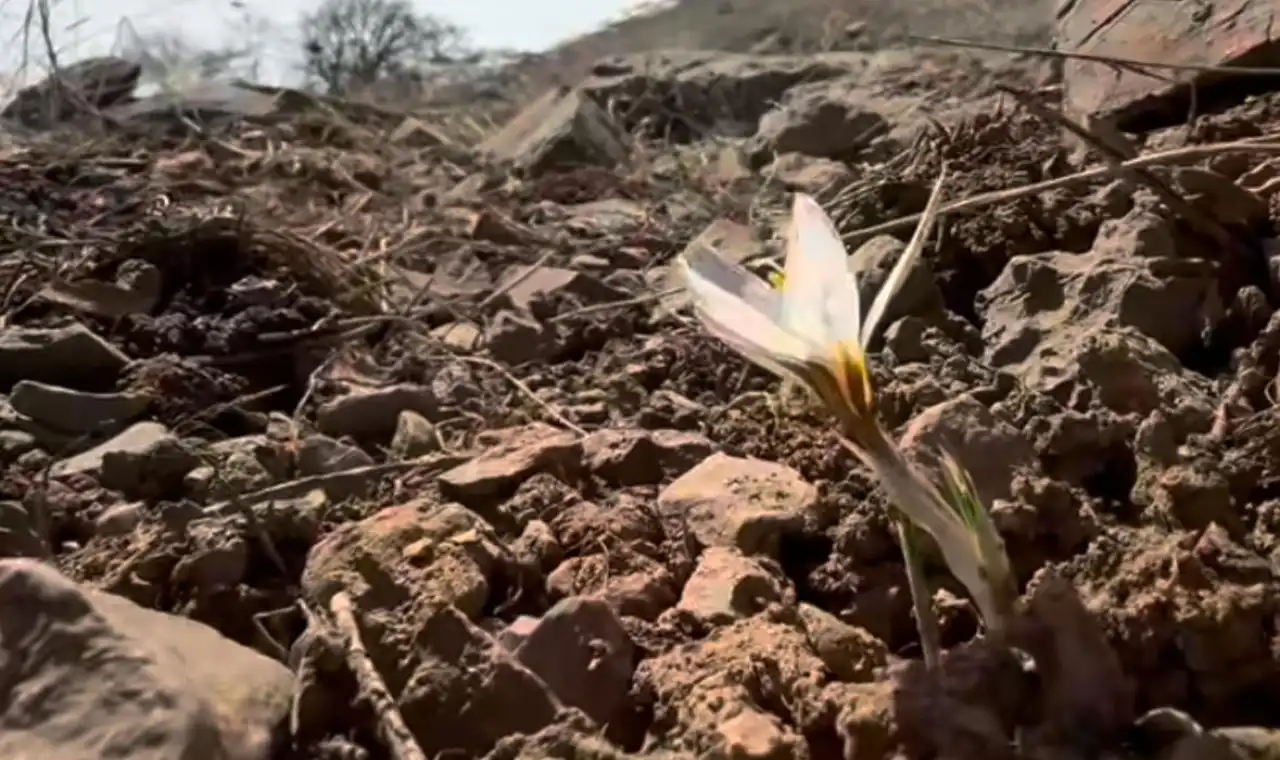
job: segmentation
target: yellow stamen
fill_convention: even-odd
[[[870,376],[860,351],[851,346],[837,347],[831,361],[815,362],[796,371],[803,381],[837,418],[846,436],[863,450],[878,449],[885,441],[875,414],[874,393]]]
[[[814,386],[821,396],[827,396],[829,405],[837,404],[848,412],[846,422],[863,431],[868,423],[874,424],[875,401],[872,380],[863,352],[856,344],[842,343],[835,347],[829,378],[835,383],[817,382]],[[785,286],[785,274],[781,269],[768,272],[767,279],[773,289],[782,290]],[[836,398],[830,398],[830,391],[834,391]]]
[[[875,400],[872,380],[863,352],[857,347],[848,343],[841,343],[836,347],[835,366],[835,376],[841,395],[849,406],[860,416],[871,419],[875,412]]]

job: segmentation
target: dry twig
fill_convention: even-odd
[[[460,360],[489,368],[499,373],[523,395],[542,409],[551,418],[565,428],[582,436],[588,435],[585,429],[572,422],[546,402],[541,399],[530,387],[496,362],[481,357],[461,356]]]
[[[935,36],[906,35],[907,39],[939,45],[1054,58],[1083,60],[1111,65],[1167,81],[1171,81],[1143,69],[1160,69],[1191,72],[1259,76],[1275,76],[1280,73],[1280,67],[1219,66],[1179,62],[1156,62],[1118,56],[1096,54],[1077,51],[1067,51],[1036,47],[1007,45]]]
[[[346,647],[346,659],[360,686],[362,695],[371,702],[378,720],[381,735],[391,755],[397,760],[428,760],[408,728],[385,682],[378,672],[363,642],[351,599],[346,592],[338,592],[331,600],[329,606],[337,628],[342,633]]]
[[[1135,183],[1147,186],[1175,213],[1184,219],[1201,234],[1208,237],[1221,246],[1239,248],[1244,246],[1226,228],[1186,200],[1165,181],[1146,168],[1131,166],[1120,153],[1092,131],[1059,112],[1044,106],[1034,97],[1014,88],[998,85],[997,89],[1011,96],[1025,108],[1045,122],[1063,127],[1095,149],[1117,174]]]
[[[945,204],[939,211],[939,216],[963,212],[972,212],[991,205],[1020,199],[1025,197],[1107,177],[1115,173],[1116,169],[1111,166],[1102,166],[1028,185],[979,194]],[[1148,154],[1123,162],[1123,166],[1131,169],[1162,165],[1175,165],[1235,151],[1251,153],[1280,154],[1280,134],[1271,134],[1248,140],[1189,146]],[[918,223],[922,214],[912,214],[894,220],[851,231],[844,235],[845,243],[857,243],[878,235],[912,227]]]

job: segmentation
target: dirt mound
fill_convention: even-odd
[[[1272,237],[1280,209],[1280,98],[1258,98],[1177,129],[1127,138],[1137,154],[1121,180],[1107,163],[1073,164],[1056,121],[1023,104],[1056,105],[1042,73],[963,54],[913,51],[795,55],[669,53],[610,59],[573,90],[553,90],[475,147],[418,118],[278,90],[205,122],[180,105],[109,112],[57,130],[11,137],[0,159],[0,464],[0,598],[24,614],[0,616],[1,744],[9,756],[251,758],[838,758],[1229,757],[1272,747],[1280,700],[1276,387],[1280,334]],[[879,488],[839,444],[820,410],[776,400],[777,384],[695,327],[666,268],[685,245],[711,245],[752,267],[776,253],[789,193],[812,192],[837,221],[868,291],[884,280],[942,168],[951,176],[940,230],[893,306],[872,355],[885,426],[915,443],[945,443],[967,465],[1007,544],[1022,594],[1012,650],[981,636],[973,605],[936,556],[928,564],[947,655],[936,673],[922,669],[905,575]]]

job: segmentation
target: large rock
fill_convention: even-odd
[[[412,629],[412,642],[393,649],[387,642],[373,642],[375,660],[397,663],[389,681],[404,684],[396,697],[405,722],[428,757],[481,757],[503,739],[518,733],[531,734],[553,723],[561,705],[546,684],[520,663],[495,640],[455,608],[445,607],[418,614],[426,619]]]
[[[496,160],[533,173],[589,165],[612,167],[624,163],[630,154],[627,138],[604,110],[579,90],[559,88],[546,92],[480,145],[480,150]]]
[[[606,726],[620,718],[618,711],[625,704],[633,671],[634,645],[615,610],[603,600],[584,597],[571,597],[562,600],[550,609],[534,626],[515,653],[516,659],[543,681],[562,704],[580,709],[599,725]]]
[[[751,458],[740,458],[716,452],[666,487],[658,496],[658,512],[663,518],[683,525],[701,546],[735,548],[746,554],[775,554],[782,534],[798,531],[819,518],[818,491],[796,471],[784,465]]]
[[[870,107],[864,98],[856,95],[841,97],[825,84],[795,88],[778,107],[760,119],[759,128],[751,144],[752,161],[758,166],[777,155],[796,152],[807,156],[851,161],[876,138],[889,132],[890,128],[885,118]]]
[[[64,327],[47,329],[43,328],[11,327],[0,330],[0,382],[9,383],[24,380],[37,381],[76,388],[104,384],[113,380],[129,361],[128,357],[82,324],[73,323]]]
[[[1280,46],[1271,31],[1277,4],[1263,0],[1233,0],[1223,3],[1116,2],[1112,0],[1082,0],[1062,5],[1057,24],[1057,48],[1066,52],[1116,57],[1128,60],[1211,66],[1247,65],[1253,67],[1273,67],[1280,63]],[[1064,64],[1064,84],[1068,114],[1082,121],[1093,117],[1108,119],[1122,128],[1136,120],[1153,115],[1180,122],[1185,118],[1189,83],[1203,94],[1203,87],[1228,79],[1220,72],[1161,69],[1157,78],[1139,67],[1123,68],[1100,61],[1070,58]]]
[[[71,760],[255,760],[269,757],[273,735],[286,718],[292,698],[293,676],[283,665],[234,642],[198,622],[142,608],[123,598],[81,588],[48,565],[26,559],[0,559],[0,696],[0,758],[44,757]]]
[[[1202,345],[1204,338],[1222,318],[1223,308],[1218,298],[1212,263],[1168,258],[1116,258],[1103,253],[1046,253],[1013,257],[996,280],[979,296],[979,309],[985,322],[982,336],[997,367],[1018,363],[1031,348],[1054,335],[1072,334],[1088,327],[1132,327],[1179,356]]]
[[[441,474],[439,480],[442,492],[450,498],[463,502],[482,502],[510,494],[524,481],[541,472],[574,471],[581,469],[583,452],[582,441],[573,433],[539,422],[517,427],[493,431],[485,435],[482,444],[488,447],[476,457]]]
[[[434,606],[453,606],[464,614],[478,616],[490,598],[491,582],[508,563],[507,552],[482,518],[457,505],[437,505],[429,499],[421,499],[382,510],[363,520],[346,523],[320,540],[309,552],[301,584],[308,597],[319,606],[326,606],[334,594],[346,590],[361,611],[390,610],[410,599]]]
[[[641,692],[652,695],[654,718],[649,747],[697,751],[698,756],[769,760],[807,760],[814,755],[798,731],[778,718],[773,705],[785,705],[802,725],[806,717],[821,714],[821,689],[827,678],[826,668],[810,647],[804,633],[796,628],[754,617],[717,630],[705,639],[675,648],[641,663],[635,678]],[[857,754],[859,758],[879,755]]]

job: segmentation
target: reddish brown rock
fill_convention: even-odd
[[[1256,67],[1274,66],[1280,59],[1280,47],[1271,34],[1278,3],[1264,0],[1232,0],[1222,3],[1171,3],[1160,0],[1077,0],[1060,4],[1057,23],[1057,48],[1066,52],[1115,57],[1131,61],[1202,65],[1210,67],[1236,65]],[[1185,101],[1186,85],[1193,82],[1203,96],[1203,87],[1223,82],[1227,76],[1219,72],[1161,69],[1155,77],[1136,67],[1123,69],[1102,61],[1071,58],[1064,65],[1064,83],[1069,115],[1079,119],[1092,116],[1112,120],[1118,127],[1162,110],[1172,115],[1180,109],[1179,120],[1185,118],[1186,107],[1175,99],[1179,96]]]
[[[627,697],[633,669],[634,646],[613,608],[599,599],[570,597],[553,606],[530,631],[515,653],[516,659],[545,682],[562,704],[579,708],[600,726],[610,725]]]
[[[583,442],[584,459],[587,469],[611,483],[626,486],[658,483],[667,475],[681,475],[709,455],[715,447],[701,434],[674,430],[600,430],[587,437]]]
[[[822,704],[822,684],[827,675],[823,664],[811,651],[803,633],[789,626],[753,618],[717,630],[709,637],[647,660],[638,669],[635,680],[654,700],[655,720],[650,739],[654,748],[677,748],[696,751],[699,756],[726,757],[756,760],[806,760],[812,756],[802,735],[808,716],[817,719],[827,711]],[[785,722],[770,710],[770,706],[786,704],[797,720]]]
[[[389,610],[409,600],[436,606],[452,605],[467,615],[478,616],[490,596],[490,578],[508,555],[482,518],[456,505],[437,506],[428,501],[417,501],[379,511],[367,519],[343,525],[315,545],[308,556],[302,582],[306,594],[321,606],[340,590],[350,593],[361,610]]]
[[[774,554],[782,532],[800,530],[818,506],[817,490],[792,469],[772,462],[714,454],[665,488],[658,498],[658,510],[666,519],[683,521],[702,546],[736,547],[745,553]]]
[[[522,482],[537,473],[565,468],[575,468],[580,465],[582,446],[576,435],[541,422],[521,427],[496,431],[483,442],[491,447],[475,459],[441,474],[439,479],[442,491],[452,498],[462,501],[490,498],[514,490]]]
[[[681,609],[710,624],[727,624],[739,619],[748,617],[760,611],[769,604],[782,601],[785,592],[778,579],[759,563],[733,549],[711,546],[700,556],[697,568],[686,584],[679,605]]]

